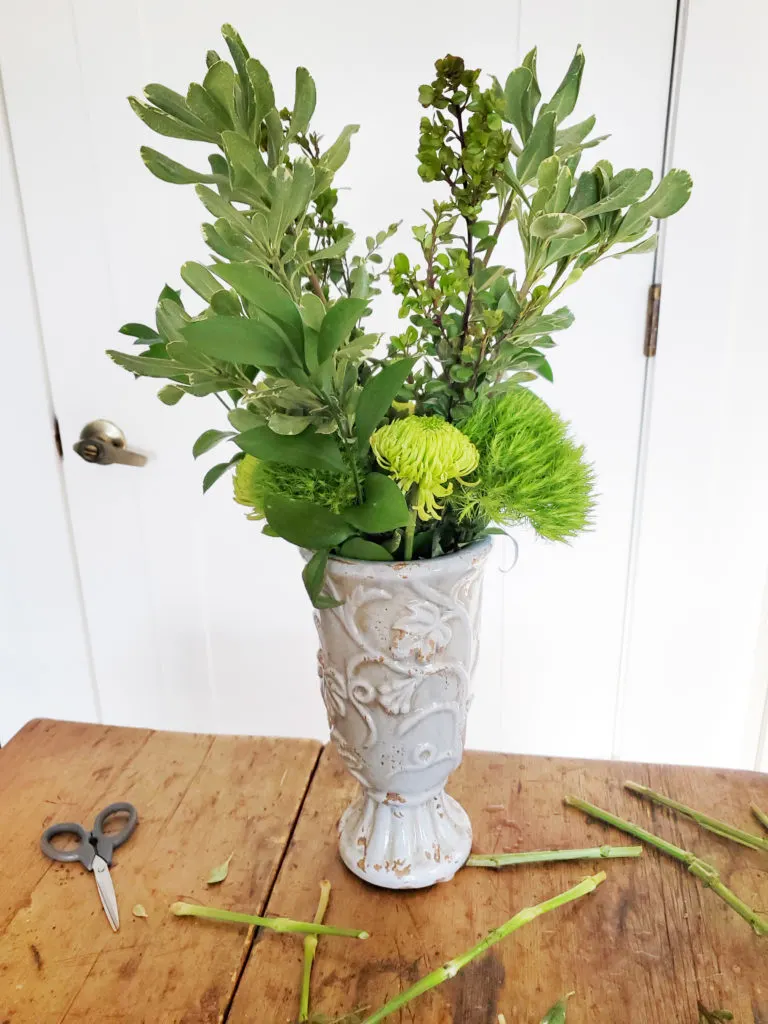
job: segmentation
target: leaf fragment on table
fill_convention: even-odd
[[[732,1013],[726,1010],[707,1010],[699,1000],[697,1006],[699,1014],[699,1020],[700,1024],[719,1024],[721,1022],[734,1020]]]
[[[132,913],[134,917],[143,918],[148,918],[147,912],[145,908],[142,904],[138,903],[132,907]]]
[[[545,1015],[542,1019],[541,1024],[565,1024],[567,1007],[567,1001],[573,993],[571,992],[562,999],[557,1002]]]
[[[207,879],[206,884],[210,885],[219,884],[227,878],[230,863],[234,854],[232,852],[226,859],[226,860],[212,869]]]

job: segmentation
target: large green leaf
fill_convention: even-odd
[[[235,180],[237,184],[254,187],[262,194],[266,192],[269,176],[269,171],[259,148],[256,144],[241,133],[227,130],[222,132],[222,143],[226,154],[235,172]]]
[[[558,149],[563,148],[568,150],[578,146],[585,140],[594,127],[597,119],[593,115],[583,121],[563,129],[558,129],[556,136],[556,146]]]
[[[303,353],[303,326],[299,309],[287,291],[280,285],[269,277],[253,262],[245,263],[216,263],[212,268],[214,273],[233,287],[237,293],[258,309],[264,312],[283,328],[295,352],[301,357]]]
[[[632,247],[616,253],[612,253],[611,257],[617,259],[630,254],[641,254],[653,252],[657,248],[658,240],[658,234],[654,233]]]
[[[354,533],[354,528],[341,517],[322,506],[309,502],[290,499],[278,494],[272,494],[265,500],[264,507],[265,515],[269,525],[276,534],[294,544],[314,550],[334,547],[340,544]]]
[[[404,495],[396,483],[387,475],[380,473],[371,473],[366,477],[364,489],[364,503],[346,509],[341,513],[348,521],[364,533],[375,534],[387,533],[393,530],[407,525],[409,518],[409,511]]]
[[[646,193],[651,186],[653,175],[650,169],[645,168],[638,171],[621,172],[623,177],[618,176],[613,180],[620,183],[617,187],[613,187],[609,194],[598,201],[580,209],[578,214],[583,218],[593,216],[622,209],[638,202]]]
[[[206,267],[193,261],[188,261],[181,266],[180,273],[183,281],[208,303],[215,294],[222,289],[219,282]]]
[[[583,234],[586,230],[586,225],[583,220],[573,214],[563,213],[544,213],[534,218],[530,226],[530,234],[534,237],[544,240],[555,238],[571,238]]]
[[[354,298],[340,298],[327,310],[321,325],[318,340],[317,355],[318,363],[322,364],[347,340],[351,332],[367,307],[367,300]]]
[[[207,471],[203,479],[202,489],[204,494],[232,465],[229,461],[224,463],[216,464]]]
[[[579,176],[574,193],[567,207],[567,211],[571,213],[578,214],[585,208],[596,203],[599,197],[598,184],[596,175],[590,171],[586,171]]]
[[[351,137],[359,131],[359,125],[347,125],[342,131],[337,139],[321,157],[320,164],[331,172],[334,173],[339,170],[346,160],[349,154]]]
[[[254,413],[245,408],[240,407],[231,410],[228,414],[229,423],[239,432],[244,432],[255,427],[264,425],[264,417]]]
[[[218,179],[213,175],[203,172],[195,171],[187,167],[149,147],[143,146],[139,150],[146,167],[158,178],[169,183],[180,184],[215,183]]]
[[[232,118],[228,110],[218,102],[216,98],[209,93],[198,83],[191,83],[187,93],[187,103],[190,108],[209,129],[219,133],[226,129],[231,129],[233,125]]]
[[[219,315],[187,323],[181,332],[192,348],[220,360],[263,368],[280,367],[290,360],[291,354],[282,338],[273,328],[259,320]]]
[[[133,337],[142,341],[156,341],[161,336],[153,328],[141,323],[130,322],[123,325],[119,328],[119,333]]]
[[[306,132],[315,109],[316,101],[316,90],[314,81],[306,68],[297,66],[295,76],[295,94],[294,107],[291,117],[289,131],[290,135],[293,139],[298,135]]]
[[[292,179],[288,193],[285,211],[285,226],[283,230],[296,220],[304,217],[312,197],[315,183],[314,169],[310,161],[304,157],[299,157],[294,162]]]
[[[535,112],[541,97],[541,92],[538,81],[537,72],[537,48],[535,47],[523,57],[522,66],[528,69],[531,75],[531,82],[529,87],[526,92],[523,102],[524,108],[524,116],[528,124],[533,125]],[[526,141],[525,135],[523,140]]]
[[[574,317],[571,311],[565,306],[553,312],[536,317],[522,323],[513,333],[519,337],[527,337],[567,329],[573,323]]]
[[[341,545],[339,552],[343,557],[368,561],[391,561],[393,556],[385,547],[375,542],[359,537],[351,537]]]
[[[169,137],[198,141],[216,142],[216,135],[207,129],[199,129],[179,120],[173,116],[142,103],[136,97],[129,97],[128,100],[131,107],[140,119],[156,133]]]
[[[227,23],[222,26],[221,31],[236,67],[245,96],[250,100],[252,93],[252,89],[247,70],[247,62],[249,58],[249,53],[242,39],[237,31],[232,25]]]
[[[531,125],[527,118],[527,111],[524,105],[526,95],[531,83],[531,71],[524,67],[519,67],[511,72],[507,78],[504,89],[504,96],[505,110],[503,116],[505,120],[513,124],[518,130],[524,139],[530,131]]]
[[[661,219],[669,217],[681,209],[687,202],[690,196],[693,182],[690,175],[686,170],[672,169],[664,177],[652,194],[644,201],[645,213],[654,218]]]
[[[615,243],[634,240],[650,228],[649,218],[664,218],[672,215],[685,205],[690,196],[692,185],[691,177],[686,171],[674,169],[667,173],[652,193],[643,201],[630,206],[625,215],[614,238]]]
[[[355,430],[359,446],[363,451],[367,449],[371,435],[387,413],[398,392],[415,364],[415,358],[405,358],[389,364],[366,382],[357,404]]]
[[[275,462],[302,468],[326,470],[340,472],[345,468],[341,453],[332,435],[316,433],[312,427],[295,436],[275,434],[267,425],[250,429],[238,435],[234,440],[236,445],[248,454],[267,462]]]
[[[569,116],[575,107],[579,92],[585,60],[582,48],[578,45],[565,76],[550,101],[544,106],[543,111],[554,111],[558,123],[562,121]]]
[[[209,68],[203,81],[203,87],[221,106],[225,108],[229,116],[234,122],[236,118],[234,94],[234,87],[235,73],[231,65],[226,61],[220,60]]]
[[[253,237],[253,228],[247,218],[229,202],[216,192],[204,185],[196,185],[195,191],[201,201],[208,211],[218,218],[222,219],[233,227],[247,239]]]
[[[328,595],[322,593],[322,588],[325,581],[325,575],[329,554],[328,548],[316,550],[303,569],[302,576],[305,587],[314,607],[322,609],[337,606],[342,603]]]
[[[536,177],[540,163],[554,154],[556,119],[555,113],[551,111],[540,115],[517,161],[516,168],[517,179],[523,184],[530,182]]]
[[[196,440],[193,445],[192,452],[194,459],[207,452],[224,440],[234,436],[233,432],[214,429],[210,429],[203,432]]]
[[[205,124],[200,119],[189,107],[187,100],[183,96],[171,89],[159,84],[152,83],[145,87],[144,94],[151,104],[181,121],[202,132],[207,132]]]
[[[301,262],[306,263],[312,263],[324,260],[333,259],[343,256],[349,247],[355,236],[353,230],[345,229],[337,240],[329,245],[317,250],[314,252],[308,252],[305,257],[301,258]]]
[[[253,89],[255,108],[255,119],[257,123],[263,120],[269,111],[275,108],[275,99],[274,90],[268,72],[261,62],[253,58],[249,58],[246,63],[246,69]]]
[[[118,365],[138,375],[159,378],[172,378],[189,373],[189,368],[177,363],[173,360],[144,355],[138,356],[123,353],[113,350],[107,350],[107,355]]]

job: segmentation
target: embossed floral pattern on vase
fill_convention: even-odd
[[[341,855],[349,868],[375,884],[396,888],[419,887],[450,878],[466,859],[471,843],[471,827],[464,811],[443,789],[448,776],[461,760],[470,695],[470,682],[476,659],[482,573],[491,542],[486,540],[458,553],[433,560],[403,563],[359,562],[335,559],[329,563],[328,588],[343,604],[315,613],[320,642],[318,667],[332,738],[348,770],[362,786],[361,795],[345,814],[341,824]]]

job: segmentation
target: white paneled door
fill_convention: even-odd
[[[191,190],[160,183],[143,168],[138,146],[159,143],[133,115],[124,99],[154,80],[182,90],[203,73],[205,49],[219,46],[218,29],[224,13],[271,72],[283,102],[290,105],[295,65],[307,65],[318,85],[317,125],[329,137],[350,121],[363,125],[343,174],[343,214],[363,237],[396,220],[415,224],[431,195],[416,175],[417,85],[429,79],[432,61],[450,51],[502,78],[536,42],[546,91],[553,90],[578,42],[588,54],[580,109],[613,134],[604,154],[621,166],[661,166],[675,20],[676,0],[649,0],[640,7],[606,0],[495,0],[473,8],[453,0],[434,5],[401,0],[375,5],[356,2],[269,4],[232,0],[225,9],[209,0],[126,0],[118,5],[91,0],[30,0],[22,6],[1,0],[0,58],[52,397],[63,444],[63,470],[96,692],[104,721],[171,728],[323,736],[325,727],[314,667],[315,636],[295,549],[262,535],[233,502],[226,482],[201,496],[202,467],[191,460],[191,441],[205,428],[223,425],[216,400],[186,400],[172,409],[157,402],[151,382],[135,382],[103,355],[123,321],[149,319],[163,282],[178,286],[181,262],[206,258],[198,227],[204,213]],[[600,501],[595,531],[570,547],[550,546],[521,534],[519,566],[506,576],[499,571],[511,552],[499,548],[488,578],[482,655],[469,739],[475,746],[608,757],[612,748],[644,381],[642,343],[651,256],[604,264],[572,292],[576,322],[553,357],[556,381],[543,393],[569,419],[597,467]],[[145,468],[89,465],[71,452],[82,426],[100,416],[121,426],[129,444],[151,455]],[[87,667],[78,651],[64,660],[54,688],[80,690]],[[2,683],[5,720],[12,722],[19,696],[13,678]],[[160,148],[184,160],[193,145],[170,140]],[[394,303],[384,304],[377,326],[394,326]],[[41,694],[35,710],[62,712]],[[73,706],[73,715],[96,713],[87,703]]]

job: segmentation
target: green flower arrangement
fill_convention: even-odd
[[[234,469],[235,498],[273,535],[315,552],[302,574],[313,603],[320,608],[334,603],[322,590],[329,556],[382,560],[428,558],[458,550],[498,528],[524,522],[549,540],[569,540],[589,525],[593,505],[591,468],[560,417],[525,386],[536,378],[553,379],[547,353],[574,318],[557,299],[601,260],[653,250],[656,220],[676,213],[688,200],[692,182],[686,171],[670,170],[654,188],[650,169],[614,169],[606,159],[580,170],[584,155],[608,136],[594,136],[595,117],[571,123],[585,62],[579,47],[555,93],[543,103],[534,50],[501,83],[450,55],[435,62],[436,76],[419,90],[418,172],[424,181],[443,184],[445,196],[425,211],[426,223],[413,227],[414,252],[398,252],[387,265],[380,251],[400,226],[393,223],[353,251],[354,233],[338,215],[337,179],[359,126],[349,124],[328,147],[311,125],[316,103],[315,83],[307,70],[298,67],[292,108],[279,107],[269,75],[230,25],[221,30],[232,61],[208,51],[204,78],[182,94],[156,83],[128,102],[148,127],[163,136],[199,141],[210,150],[206,170],[194,170],[147,146],[140,151],[148,170],[165,182],[193,185],[210,218],[202,227],[210,258],[181,266],[180,278],[203,304],[189,310],[178,291],[166,286],[159,295],[154,326],[134,322],[119,329],[143,348],[139,353],[108,352],[116,363],[138,376],[166,379],[158,397],[166,404],[213,394],[226,409],[231,430],[207,429],[192,447],[196,458],[223,442],[233,442],[237,452],[205,473],[203,490]],[[405,329],[384,339],[363,326],[385,282],[400,299]],[[500,236],[513,225],[522,245],[518,270],[493,261]]]

